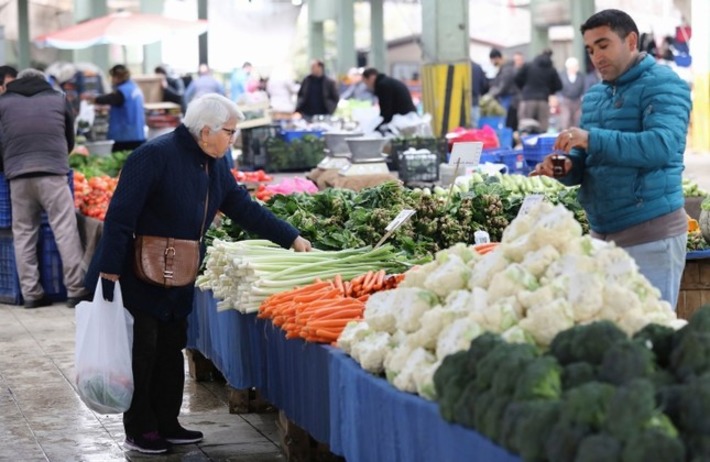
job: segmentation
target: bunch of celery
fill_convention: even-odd
[[[221,310],[232,308],[246,313],[256,312],[264,299],[271,295],[313,282],[318,278],[325,280],[332,278],[339,274],[345,280],[349,280],[368,271],[384,269],[389,272],[401,272],[409,266],[389,244],[375,249],[369,247],[338,251],[322,251],[314,250],[308,253],[297,253],[291,250],[286,250],[268,241],[256,240],[229,242],[216,239],[207,250],[204,273],[197,279],[196,285],[203,290],[210,289],[219,301],[217,307]]]

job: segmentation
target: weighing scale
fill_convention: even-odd
[[[384,174],[388,174],[389,170],[385,160],[386,155],[382,153],[382,149],[388,140],[380,137],[358,137],[345,139],[350,152],[348,157],[349,165],[341,168],[339,174],[343,176],[354,176]]]
[[[323,134],[326,145],[326,155],[316,167],[323,170],[332,169],[340,170],[350,165],[350,151],[346,142],[346,139],[363,136],[363,132],[342,132],[330,131]]]

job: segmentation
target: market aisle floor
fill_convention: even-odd
[[[199,462],[214,461],[267,462],[284,460],[277,445],[276,414],[229,415],[224,385],[216,383],[197,383],[187,376],[181,421],[186,427],[198,429],[206,434],[202,444],[177,447],[170,455],[148,457],[132,452],[124,452],[122,446],[124,435],[120,415],[102,416],[91,411],[80,401],[73,386],[74,368],[74,311],[61,304],[33,310],[0,304],[0,461],[26,462],[37,461],[67,462],[72,461],[128,461],[175,462],[180,461]]]

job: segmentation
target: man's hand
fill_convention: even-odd
[[[543,162],[537,164],[535,168],[528,176],[546,176],[555,178],[559,178],[554,175],[554,173],[552,157],[558,154],[550,154],[544,158]],[[565,159],[564,171],[562,176],[566,176],[572,168],[573,165],[571,160],[568,158]]]
[[[292,244],[291,248],[297,252],[307,252],[311,251],[312,247],[310,242],[306,239],[305,239],[300,236],[298,236],[294,241]]]
[[[88,93],[83,93],[80,95],[80,99],[86,101],[91,104],[95,104],[95,99],[96,99],[95,95],[92,95]]]
[[[568,154],[572,148],[588,149],[588,141],[589,135],[588,131],[574,127],[563,131],[557,136],[553,149],[563,151]]]

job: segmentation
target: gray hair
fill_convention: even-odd
[[[246,118],[233,101],[219,94],[207,94],[193,100],[188,106],[184,117],[183,122],[188,129],[194,136],[199,137],[202,129],[206,127],[213,131],[218,131],[225,123],[231,119],[236,119],[238,123]]]
[[[37,69],[32,68],[24,69],[18,73],[17,78],[18,79],[26,78],[39,79],[47,81],[47,77],[45,73]]]

